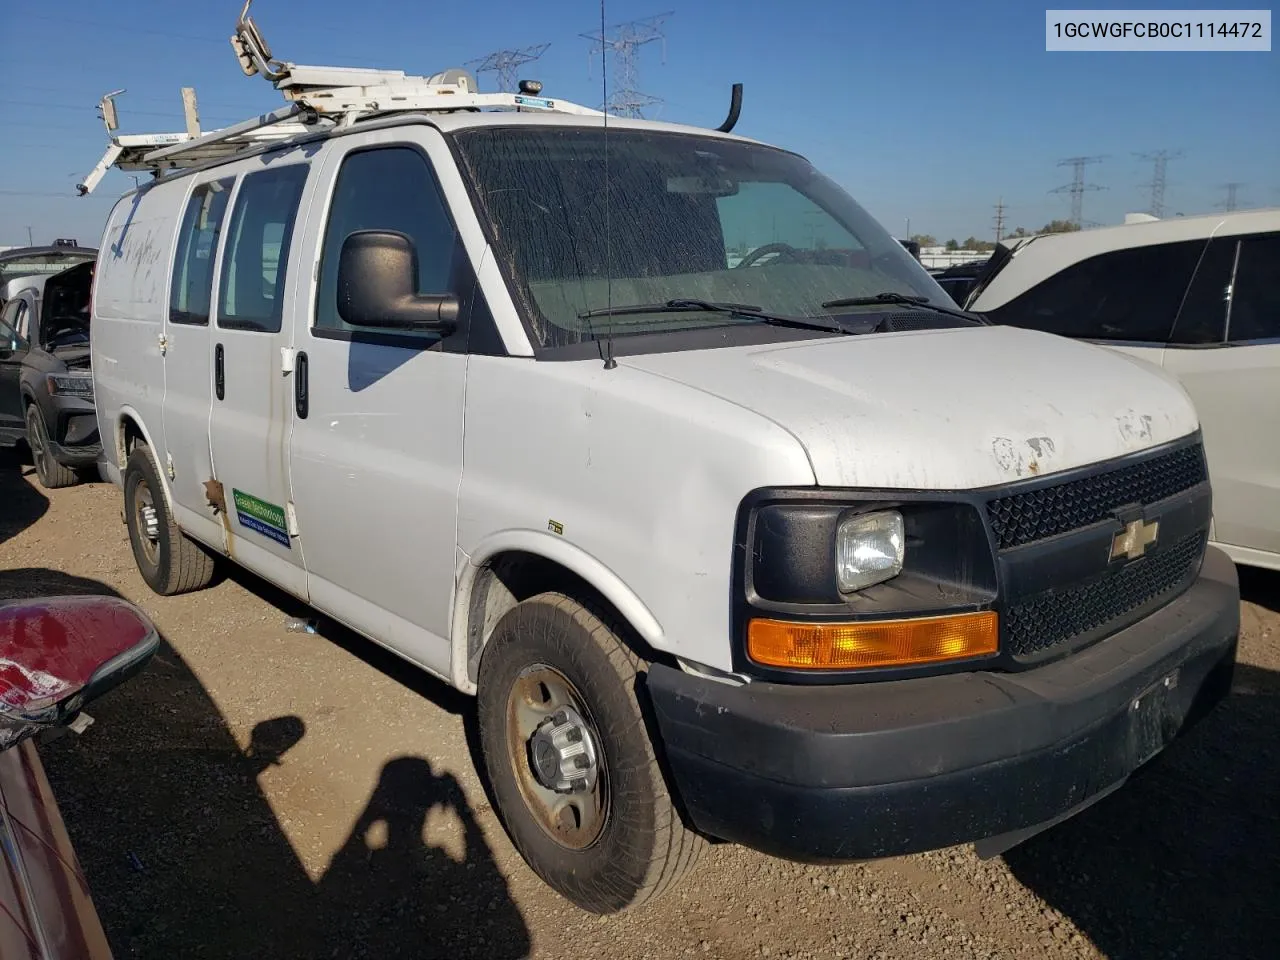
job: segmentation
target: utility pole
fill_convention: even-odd
[[[1152,177],[1148,185],[1149,195],[1149,201],[1148,212],[1155,217],[1164,217],[1164,199],[1166,184],[1166,171],[1168,161],[1183,156],[1182,151],[1171,151],[1163,149],[1158,151],[1136,154],[1138,159],[1153,162],[1153,168]]]
[[[477,76],[486,72],[495,73],[499,92],[511,92],[515,90],[518,82],[516,72],[519,67],[540,58],[549,47],[548,42],[519,49],[495,51],[484,57],[468,62],[464,65],[471,67]]]
[[[27,228],[29,241],[28,246],[34,246],[33,237],[32,226],[28,225]]]
[[[1078,227],[1083,226],[1083,192],[1101,190],[1106,188],[1093,184],[1085,184],[1085,169],[1087,165],[1101,162],[1105,158],[1101,156],[1087,157],[1081,156],[1060,160],[1056,166],[1070,166],[1073,171],[1072,183],[1051,190],[1050,193],[1069,193],[1071,205],[1070,221]]]
[[[1235,211],[1238,207],[1238,192],[1240,187],[1246,185],[1241,182],[1231,182],[1221,185],[1225,192],[1224,200],[1218,205],[1226,212],[1230,212]]]
[[[674,12],[667,12],[650,17],[631,21],[607,29],[580,35],[592,42],[591,57],[612,52],[614,60],[612,87],[614,91],[603,106],[604,110],[614,115],[641,118],[643,109],[662,102],[659,98],[638,91],[638,48],[655,41],[662,40],[665,48],[665,36],[662,26]]]
[[[995,231],[995,242],[999,244],[1003,236],[1003,232],[1005,221],[1005,207],[1001,196],[995,206],[996,213],[994,217]]]

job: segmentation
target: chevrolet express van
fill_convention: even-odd
[[[470,93],[460,79],[447,108],[381,109],[291,135],[169,170],[121,199],[107,221],[96,279],[92,368],[101,434],[141,575],[161,595],[205,586],[219,557],[239,564],[477,699],[483,762],[504,827],[535,872],[578,906],[602,913],[630,908],[672,888],[711,837],[799,860],[861,860],[975,841],[1000,851],[1116,787],[1228,691],[1240,616],[1234,566],[1206,544],[1212,500],[1195,410],[1173,378],[1107,350],[1038,332],[987,325],[958,309],[918,262],[846,193],[797,154],[716,130],[610,117],[555,101]],[[184,155],[162,147],[157,168]]]

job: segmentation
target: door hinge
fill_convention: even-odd
[[[158,345],[160,354],[163,356],[167,354],[167,349],[169,342],[167,336],[162,332],[158,337]]]
[[[168,478],[171,482],[175,479],[176,473],[173,458],[171,453],[166,453],[166,470]]]
[[[287,532],[290,537],[297,537],[299,534],[298,525],[294,503],[290,500],[285,503],[286,527]]]

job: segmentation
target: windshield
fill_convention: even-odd
[[[751,316],[710,311],[646,312],[582,316],[602,308],[690,299],[757,306],[766,313],[820,318],[905,308],[880,304],[824,309],[823,302],[889,293],[923,297],[942,306],[955,305],[914,258],[839,187],[798,156],[772,148],[709,137],[622,129],[608,131],[608,210],[605,203],[605,137],[603,129],[549,126],[525,129],[494,128],[465,131],[456,138],[482,214],[491,223],[495,252],[523,304],[536,345],[551,348],[605,338],[762,322]]]

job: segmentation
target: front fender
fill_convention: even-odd
[[[529,529],[514,529],[497,532],[483,539],[471,555],[462,554],[455,576],[456,588],[451,623],[451,670],[453,683],[463,692],[474,693],[477,687],[469,677],[467,643],[469,610],[477,576],[489,561],[503,553],[516,552],[531,554],[553,562],[580,577],[608,601],[646,643],[657,649],[665,648],[663,627],[641,598],[608,566],[579,546],[552,533]]]

